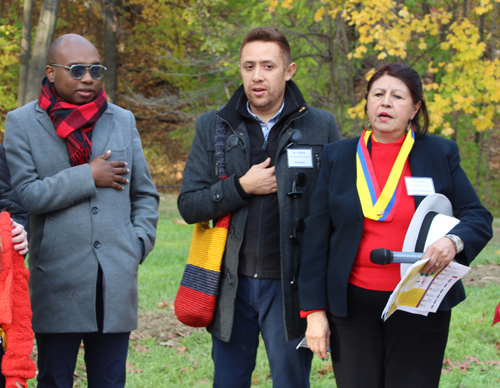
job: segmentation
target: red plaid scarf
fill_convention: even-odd
[[[75,105],[62,101],[57,95],[53,84],[46,77],[43,82],[38,101],[39,106],[46,111],[50,118],[59,137],[66,139],[71,165],[75,166],[88,163],[92,145],[87,133],[92,130],[95,124],[102,115],[107,110],[107,101],[105,92],[101,88],[98,92],[94,100],[89,103],[81,105]]]

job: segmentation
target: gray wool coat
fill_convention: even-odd
[[[185,168],[182,186],[178,201],[179,210],[186,222],[191,223],[215,219],[231,212],[231,224],[228,235],[221,271],[221,278],[214,319],[207,329],[215,337],[227,342],[231,337],[234,313],[234,303],[238,282],[238,261],[248,210],[247,202],[239,195],[234,182],[237,176],[242,176],[249,170],[249,135],[244,121],[236,128],[229,126],[226,139],[225,159],[228,179],[221,181],[218,177],[216,168],[214,139],[217,111],[203,114],[197,121],[195,135]],[[320,156],[323,145],[340,139],[334,115],[318,109],[309,107],[304,113],[283,128],[280,138],[275,167],[280,211],[280,242],[281,262],[284,324],[287,340],[294,340],[305,333],[305,320],[300,318],[298,291],[296,282],[300,263],[300,254],[302,231],[296,229],[297,219],[304,219],[308,213],[310,197],[314,189],[320,165]],[[311,148],[315,168],[288,168],[286,148]],[[296,199],[286,194],[291,191],[294,178],[296,172],[303,172],[307,177],[307,184],[299,189],[304,193]]]
[[[96,312],[96,288],[99,264],[103,273],[104,320],[103,331],[107,333],[131,331],[137,327],[137,313],[138,301],[137,278],[139,265],[153,248],[155,242],[159,197],[150,175],[132,113],[110,103],[106,111],[96,124],[92,132],[92,151],[90,160],[109,150],[113,151],[109,159],[126,161],[130,170],[124,177],[130,180],[121,192],[112,188],[95,186],[89,164],[71,167],[65,139],[59,138],[47,113],[35,101],[7,114],[4,144],[11,173],[13,186],[19,194],[25,207],[30,211],[31,238],[29,244],[30,291],[33,314],[33,330],[40,333],[97,332]],[[145,252],[143,256],[139,238],[144,241]]]

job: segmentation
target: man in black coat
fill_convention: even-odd
[[[273,28],[256,28],[247,34],[241,46],[239,64],[243,82],[223,110],[202,115],[197,121],[196,133],[184,172],[183,184],[178,200],[179,210],[186,221],[191,223],[216,219],[231,212],[231,221],[221,271],[221,278],[214,319],[207,329],[212,334],[213,344],[212,356],[215,366],[214,387],[250,387],[261,332],[265,343],[274,387],[308,388],[312,354],[308,348],[295,349],[305,333],[305,320],[300,318],[296,278],[300,264],[300,251],[303,229],[303,220],[308,214],[309,202],[321,164],[320,156],[323,145],[340,139],[334,115],[308,106],[297,86],[291,79],[296,70],[296,64],[291,61],[290,47],[284,35]],[[218,115],[227,125],[224,157],[228,178],[221,181],[217,175],[215,165],[215,124]]]

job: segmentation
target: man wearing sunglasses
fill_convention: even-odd
[[[106,68],[101,65],[98,51],[86,38],[69,33],[55,40],[49,48],[49,60],[38,100],[9,113],[6,120],[5,146],[13,184],[30,213],[31,231],[29,260],[33,326],[38,348],[38,388],[73,388],[73,376],[80,344],[83,340],[89,387],[124,388],[129,334],[137,325],[137,268],[153,248],[158,217],[158,195],[150,175],[132,113],[107,102],[101,83]]]

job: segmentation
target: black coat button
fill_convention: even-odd
[[[99,209],[97,207],[93,207],[92,209],[92,213],[94,214],[98,214],[99,213]]]
[[[93,245],[94,245],[94,248],[99,249],[101,247],[101,243],[99,241],[95,241]]]

